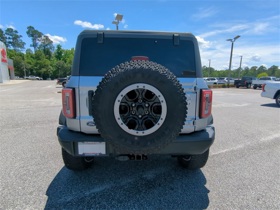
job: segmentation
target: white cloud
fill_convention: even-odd
[[[223,28],[224,29],[215,30],[199,35],[204,38],[214,36],[221,34],[229,33],[240,32],[244,30],[248,29],[251,27],[247,24],[239,24],[235,25],[231,26],[233,25],[226,25],[222,26]]]
[[[210,41],[206,41],[206,40],[199,36],[196,36],[196,38],[200,47],[205,48],[209,48],[211,44]]]
[[[251,56],[250,60],[258,62],[262,59],[261,58],[259,55],[254,55],[252,56]]]
[[[217,9],[213,7],[208,7],[210,8],[199,8],[199,12],[198,10],[195,15],[192,16],[193,19],[198,19],[198,20],[211,17],[218,13],[218,10]]]
[[[263,23],[256,23],[253,28],[252,31],[254,34],[261,34],[267,32],[270,27],[270,24],[266,22],[261,22]]]
[[[278,28],[279,20],[280,16],[274,16],[269,18],[253,21],[255,22],[250,22],[242,23],[244,22],[238,23],[228,23],[212,25],[211,28],[217,28],[213,30],[199,35],[199,36],[204,38],[209,37],[218,36],[216,35],[221,35],[234,34],[232,33],[238,34],[255,35],[268,34],[275,31],[276,31],[277,34],[277,29],[279,32],[279,26]]]
[[[240,64],[240,56],[243,56],[242,67],[261,66],[264,62],[269,67],[273,65],[280,65],[279,56],[280,58],[280,46],[278,41],[268,38],[267,42],[265,37],[271,37],[271,33],[279,34],[279,22],[280,16],[278,15],[250,22],[221,23],[209,26],[210,30],[205,33],[200,34],[196,37],[199,43],[202,63],[202,65],[208,66],[208,60],[211,59],[211,65],[216,69],[228,69],[230,55],[231,43],[225,40],[240,34],[241,38],[234,44],[232,63],[232,69],[238,68]]]
[[[66,42],[68,40],[66,38],[54,35],[46,34],[46,36],[50,37],[48,38],[52,40],[54,44],[57,44]]]
[[[124,29],[127,29],[128,27],[128,25],[126,23],[124,26]]]
[[[12,25],[6,25],[6,28],[12,28],[13,30],[17,29]]]
[[[264,62],[268,68],[273,65],[280,66],[279,59],[279,45],[268,44],[264,45],[262,43],[258,43],[253,45],[243,45],[237,42],[233,50],[232,65],[232,69],[239,69],[241,56],[242,56],[242,67],[261,66]],[[211,45],[211,49],[205,48],[200,47],[200,50],[202,65],[208,66],[208,60],[211,59],[211,66],[217,70],[222,69],[228,69],[230,56],[230,43],[227,44],[227,42],[223,43],[216,42]]]
[[[85,21],[77,20],[73,22],[75,23],[73,24],[81,26],[84,28],[97,29],[97,30],[99,29],[103,29],[104,27],[104,25],[100,24],[93,24],[89,22]]]
[[[5,25],[5,28],[4,26],[0,24],[0,28],[2,29],[7,28],[12,28],[13,30],[17,29],[12,25],[11,24],[9,25]]]

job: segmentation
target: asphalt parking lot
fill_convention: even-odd
[[[60,147],[56,137],[56,129],[61,106],[61,86],[56,86],[55,81],[27,81],[22,83],[0,84],[0,147],[1,151],[0,176],[0,209],[280,209],[280,170],[279,166],[280,148],[280,110],[272,99],[260,97],[261,90],[229,88],[214,89],[213,108],[214,122],[216,129],[216,139],[210,151],[210,155],[207,165],[200,170],[192,171],[185,170],[179,167],[176,160],[169,157],[152,156],[149,160],[136,162],[132,161],[122,162],[109,158],[97,158],[94,166],[85,172],[72,172],[65,168],[62,161]]]

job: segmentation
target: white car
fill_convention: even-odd
[[[218,84],[227,84],[228,82],[228,77],[222,77],[218,78]],[[234,84],[234,79],[230,78],[229,77],[229,82],[230,84]]]
[[[32,75],[25,77],[25,79],[34,80],[42,80],[42,78],[37,76],[33,76]]]
[[[280,107],[280,83],[279,81],[275,82],[277,81],[273,82],[271,82],[263,84],[262,89],[262,91],[261,96],[263,97],[272,98],[270,99],[275,99],[276,104]]]
[[[204,79],[208,86],[209,85],[218,84],[218,82],[217,78],[214,78],[210,77],[208,78],[204,78]]]
[[[267,76],[269,77],[262,77],[258,79],[254,80],[252,80],[252,84],[254,89],[261,88],[263,84],[264,84],[271,81],[275,81],[276,79],[276,77],[271,77]]]

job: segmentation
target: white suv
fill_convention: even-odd
[[[197,40],[191,33],[184,33],[131,31],[106,31],[86,30],[79,35],[76,45],[71,77],[62,91],[63,110],[59,120],[61,125],[57,130],[58,139],[62,147],[62,155],[66,167],[72,170],[80,170],[85,169],[91,165],[94,157],[110,156],[118,159],[137,160],[146,160],[150,154],[168,155],[178,158],[178,162],[184,167],[194,169],[203,167],[208,159],[209,149],[215,139],[215,131],[211,112],[212,102],[212,92],[205,83],[202,77],[201,63]]]

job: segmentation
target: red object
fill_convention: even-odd
[[[1,50],[1,55],[2,59],[1,57],[1,62],[6,63],[7,63],[7,56],[6,51],[3,47]]]
[[[211,115],[212,111],[212,90],[201,90],[200,107],[200,118],[205,118]]]
[[[265,85],[267,84],[263,84],[262,87],[262,91],[265,92]]]
[[[74,118],[76,117],[75,108],[75,98],[74,89],[68,88],[63,88],[62,91],[62,101],[63,113],[65,117],[70,118]]]
[[[145,56],[133,56],[131,59],[132,61],[137,60],[145,60],[143,61],[149,60],[149,57]]]

